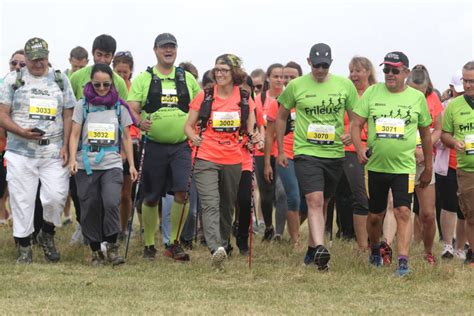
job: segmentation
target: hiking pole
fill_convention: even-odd
[[[196,151],[195,151],[190,174],[188,180],[187,189],[185,194],[185,198],[184,200],[177,231],[176,238],[175,240],[179,240],[179,237],[182,224],[186,205],[189,199],[191,184],[192,182],[195,165],[198,152],[200,147],[196,145]],[[202,135],[202,129],[200,126],[199,131],[199,136],[201,139]],[[196,210],[196,214],[197,216],[197,212]]]
[[[141,184],[142,173],[145,154],[145,148],[147,143],[148,133],[147,131],[144,136],[144,139],[142,143],[142,147],[139,168],[137,182],[137,184],[135,188],[135,193],[134,200],[132,206],[131,219],[128,226],[128,233],[125,251],[125,259],[127,258],[130,239],[133,223],[135,212],[135,210],[138,198],[139,191]],[[150,115],[148,115],[148,120],[150,117]]]
[[[253,244],[253,218],[254,212],[257,218],[255,207],[255,200],[254,196],[256,185],[256,176],[255,172],[256,166],[255,155],[255,149],[253,143],[250,151],[252,162],[252,173],[251,196],[251,203],[250,214],[249,233],[250,237],[249,238],[249,269],[253,268],[252,267]],[[252,144],[252,139],[250,135],[251,134],[248,134],[249,140]]]

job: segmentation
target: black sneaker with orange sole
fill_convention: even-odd
[[[163,256],[171,258],[177,261],[189,261],[190,259],[189,255],[184,251],[179,242],[175,241],[173,245],[167,245]]]

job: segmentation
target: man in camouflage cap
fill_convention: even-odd
[[[29,237],[34,230],[33,223],[35,199],[39,181],[41,182],[40,196],[43,207],[44,224],[37,237],[47,260],[51,262],[58,262],[60,256],[54,245],[55,226],[61,225],[61,215],[68,192],[69,174],[67,167],[68,153],[68,143],[72,121],[71,117],[76,101],[68,80],[66,76],[49,67],[49,49],[46,41],[39,38],[32,38],[25,43],[26,67],[8,74],[0,88],[0,126],[9,131],[5,158],[8,165],[8,180],[13,220],[13,234],[19,245],[18,264],[32,263],[32,251]]]

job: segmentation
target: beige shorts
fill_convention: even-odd
[[[422,173],[425,168],[425,165],[423,164],[421,165],[417,165],[416,167],[415,184],[415,185],[419,185],[420,183],[420,178]],[[435,174],[434,169],[433,167],[431,182],[430,180],[430,185],[435,183]]]
[[[466,220],[474,220],[474,172],[466,172],[462,170],[457,169],[458,192],[459,202],[460,208]]]

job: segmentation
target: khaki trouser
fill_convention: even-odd
[[[229,165],[218,164],[200,159],[196,159],[194,171],[194,179],[199,196],[201,205],[204,235],[208,247],[212,253],[220,247],[227,247],[229,243],[232,224],[232,217],[238,189],[241,173],[241,164]]]

